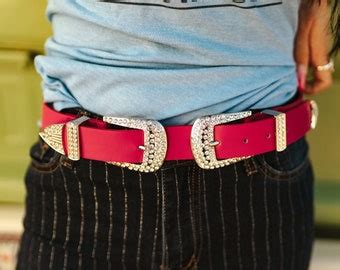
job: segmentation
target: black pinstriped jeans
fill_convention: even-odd
[[[32,146],[30,153],[32,161],[25,176],[26,194],[26,210],[23,222],[24,228],[18,253],[17,269],[87,269],[124,269],[128,270],[139,269],[218,269],[301,270],[308,269],[313,241],[313,173],[308,154],[308,143],[303,138],[288,146],[285,151],[262,154],[226,167],[210,170],[200,169],[194,160],[178,161],[166,161],[158,172],[141,173],[102,162],[82,159],[75,162],[56,152],[40,140]]]

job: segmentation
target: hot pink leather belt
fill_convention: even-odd
[[[310,129],[315,127],[318,113],[315,101],[305,100],[301,96],[290,104],[256,112],[249,111],[233,113],[210,115],[199,118],[191,125],[162,126],[158,121],[140,118],[129,118],[110,116],[104,116],[103,119],[98,119],[66,113],[62,113],[54,110],[46,104],[43,104],[42,119],[42,126],[39,134],[45,142],[58,152],[74,160],[82,158],[103,161],[116,165],[143,172],[157,171],[165,160],[187,160],[194,159],[201,168],[212,169],[228,165],[249,157],[274,150],[282,151],[290,144],[296,141],[307,133]],[[116,125],[126,127],[118,129]]]

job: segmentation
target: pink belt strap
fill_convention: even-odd
[[[238,121],[221,124],[216,124],[213,128],[213,142],[211,147],[214,149],[217,160],[239,157],[251,156],[275,150],[282,151],[287,146],[305,135],[314,123],[316,115],[316,105],[314,101],[304,100],[301,96],[290,104],[273,108],[269,111],[257,112]],[[144,150],[139,147],[145,145],[143,130],[134,128],[114,129],[112,125],[100,119],[91,118],[77,127],[73,134],[74,135],[73,148],[68,145],[71,135],[67,135],[65,123],[77,119],[77,115],[59,112],[52,109],[47,104],[43,104],[41,137],[53,148],[59,152],[72,157],[70,151],[77,150],[78,154],[73,155],[74,159],[82,158],[110,162],[142,163]],[[205,144],[200,138],[193,138],[192,129],[194,125],[178,125],[174,126],[164,126],[166,137],[166,150],[164,160],[174,160],[201,159],[193,154],[193,142]],[[209,158],[203,158],[202,162],[209,165]]]

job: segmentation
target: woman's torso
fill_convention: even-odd
[[[295,63],[293,57],[293,45],[297,22],[297,13],[299,1],[255,0],[242,1],[224,0],[207,1],[201,0],[186,2],[178,0],[174,1],[150,0],[137,1],[131,0],[104,2],[93,0],[49,0],[47,14],[52,23],[54,35],[46,41],[46,56],[38,56],[35,60],[36,67],[43,79],[43,90],[45,102],[54,102],[54,107],[58,110],[69,107],[81,106],[88,110],[103,115],[131,116],[155,119],[166,125],[175,124],[192,124],[195,119],[203,115],[268,107],[284,103],[296,93]]]

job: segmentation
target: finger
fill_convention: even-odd
[[[310,65],[314,67],[327,64],[329,61],[329,52],[331,47],[332,41],[332,37],[329,24],[330,18],[330,11],[326,1],[323,1],[318,8],[318,9],[314,16],[311,27],[310,32],[309,38],[310,38],[309,42],[310,48],[309,47],[310,55]]]
[[[303,3],[301,3],[299,11],[299,22],[294,44],[294,57],[296,64],[296,68],[298,84],[298,87],[300,91],[304,90],[306,86],[306,78],[308,70],[309,60],[309,37],[312,25],[311,16],[309,12],[309,9],[305,7]]]
[[[328,89],[333,83],[333,79],[331,71],[319,71],[315,70],[313,74],[313,78],[314,77],[312,81],[307,83],[304,93],[309,94],[316,94],[324,91]]]
[[[302,8],[304,6],[300,6],[299,15],[299,22],[295,39],[295,42],[294,57],[297,64],[308,66],[309,60],[309,38],[310,32],[312,25],[312,21],[309,15],[308,11]]]
[[[329,61],[329,57],[328,53],[330,49],[331,43],[331,36],[329,26],[329,10],[325,0],[318,8],[318,12],[315,14],[309,37],[310,38],[309,42],[310,46],[309,50],[310,52],[310,65],[314,67],[321,65],[325,65]],[[333,80],[331,71],[318,71],[315,67],[314,69],[312,74],[313,78],[312,81],[307,83],[306,87],[305,92],[309,94],[315,94],[327,90],[332,84]]]
[[[306,88],[306,81],[308,70],[307,65],[303,64],[298,64],[297,67],[296,71],[297,71],[298,89],[303,92]]]

